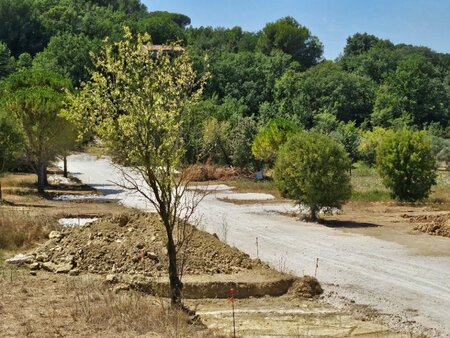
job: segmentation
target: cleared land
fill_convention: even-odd
[[[77,199],[52,200],[40,198],[35,192],[33,175],[9,175],[4,181],[4,196],[8,202],[1,205],[0,252],[0,337],[56,337],[60,336],[83,337],[89,336],[104,337],[118,336],[127,337],[213,337],[229,336],[231,331],[230,302],[226,299],[207,299],[187,300],[187,304],[198,312],[200,318],[191,318],[191,325],[185,314],[168,312],[168,303],[164,298],[133,290],[133,283],[114,282],[107,274],[115,263],[123,263],[124,273],[141,277],[147,272],[155,276],[165,271],[160,270],[153,254],[146,255],[142,263],[141,244],[157,253],[162,263],[165,257],[161,254],[160,234],[153,216],[142,215],[113,202],[101,203],[96,198],[88,202],[88,196],[99,196],[94,190],[81,184],[69,181],[50,187],[49,197],[70,196]],[[340,310],[333,306],[321,303],[317,298],[306,299],[314,285],[296,282],[287,294],[281,297],[269,297],[236,300],[237,335],[284,335],[312,334],[341,337],[353,335],[371,337],[409,337],[409,334],[395,333],[386,326],[370,321],[378,316],[355,315],[351,309]],[[199,258],[193,260],[192,270],[194,274],[186,279],[187,285],[202,282],[201,288],[221,282],[226,294],[230,285],[239,281],[238,289],[259,281],[264,285],[270,285],[272,279],[282,275],[221,242],[209,234],[199,232],[197,252],[207,253],[209,264],[202,264]],[[77,264],[71,267],[72,274],[47,272],[43,268],[43,260],[33,266],[36,270],[4,264],[3,259],[19,253],[33,252],[56,265],[70,254],[67,250],[74,251],[74,260]],[[97,217],[103,219],[80,228],[64,229],[57,223],[60,217],[80,218]],[[119,253],[120,249],[126,249],[125,257],[110,256],[110,265],[106,264],[106,257],[98,252],[100,247],[108,248],[106,254]],[[145,225],[154,230],[153,234],[142,233]],[[131,241],[121,247],[116,237]],[[77,257],[76,253],[82,246],[87,254]]]
[[[366,222],[351,217],[345,221],[354,222],[353,227],[331,227],[303,222],[279,214],[295,211],[291,204],[261,204],[241,205],[220,201],[212,193],[203,202],[198,212],[205,230],[218,236],[254,257],[258,256],[262,260],[284,271],[291,271],[297,275],[314,274],[316,258],[319,258],[318,278],[325,283],[325,291],[338,293],[329,299],[339,305],[346,304],[342,297],[360,304],[366,304],[374,307],[388,320],[400,316],[391,323],[397,327],[420,331],[426,329],[430,336],[450,335],[449,317],[450,299],[450,239],[422,234],[413,230],[414,224],[404,219],[404,227],[394,219],[390,224],[379,212],[367,214],[374,206],[364,201],[365,209],[358,206],[360,216],[366,217]],[[99,189],[111,190],[114,185],[109,181],[120,181],[120,176],[107,159],[101,159],[81,153],[70,158],[71,169],[79,179]],[[120,199],[125,205],[144,209],[148,207],[138,196],[123,192],[108,196]],[[415,206],[400,206],[409,210],[416,211]],[[381,208],[387,208],[382,202],[378,202]],[[342,217],[348,217],[345,208]],[[402,238],[407,232],[406,243]],[[396,223],[400,229],[394,230]],[[400,231],[395,237],[391,234]],[[258,237],[258,248],[255,242]]]

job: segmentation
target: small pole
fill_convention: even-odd
[[[317,272],[319,264],[319,258],[317,258],[316,261],[315,273],[314,277],[317,277]]]
[[[233,338],[236,338],[236,333],[235,316],[234,298],[234,294],[235,290],[234,288],[230,288],[230,301],[232,305],[232,310],[233,328]]]
[[[258,237],[256,237],[256,255],[258,259],[259,257],[259,246]]]

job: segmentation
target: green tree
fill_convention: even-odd
[[[20,152],[22,148],[22,135],[13,120],[9,118],[3,114],[0,114],[0,204],[3,198],[2,195],[2,190],[1,179],[5,171],[12,167]]]
[[[273,23],[268,23],[263,29],[258,42],[258,46],[261,51],[266,54],[270,54],[275,49],[281,50],[285,53],[290,55],[300,64],[303,69],[306,69],[318,63],[322,58],[323,50],[323,46],[316,36],[311,35],[310,31],[305,27],[301,25],[292,17],[285,17]]]
[[[360,156],[359,152],[360,134],[358,129],[353,121],[346,123],[340,122],[336,130],[329,135],[332,137],[343,145],[353,164],[354,163],[359,160]]]
[[[252,147],[252,152],[255,158],[262,161],[271,166],[273,165],[277,156],[280,147],[287,142],[288,138],[294,134],[300,131],[299,127],[291,121],[283,119],[276,119],[271,121],[266,125],[260,129],[253,142]]]
[[[211,160],[216,163],[225,164],[231,164],[230,152],[231,153],[228,136],[230,125],[229,121],[219,121],[216,117],[212,117],[204,122],[203,127],[203,143],[202,158],[205,160]]]
[[[34,167],[38,178],[38,192],[42,195],[45,191],[45,187],[47,179],[47,167],[50,161],[54,159],[61,151],[61,148],[57,146],[62,138],[67,137],[64,133],[64,127],[66,120],[61,116],[61,112],[65,95],[65,91],[69,86],[68,82],[63,78],[55,74],[37,71],[23,71],[12,75],[6,80],[5,88],[6,94],[2,106],[4,111],[14,116],[18,124],[24,135],[25,145],[25,151],[29,160]]]
[[[33,0],[0,0],[0,40],[7,44],[13,55],[17,57],[26,51],[32,55],[42,50],[48,41],[48,37],[44,28],[38,18],[34,6]]]
[[[436,68],[428,61],[423,57],[419,55],[413,55],[406,58],[400,62],[395,72],[390,75],[379,89],[376,96],[372,121],[374,125],[387,127],[394,126],[403,124],[422,127],[427,124],[433,122],[438,122],[444,125],[450,120],[450,98],[448,86],[446,86],[438,76]]]
[[[73,86],[78,86],[81,82],[89,79],[88,69],[92,66],[91,59],[89,53],[94,52],[99,49],[99,41],[91,39],[84,35],[73,35],[69,33],[63,33],[63,34],[52,37],[49,43],[43,52],[37,54],[33,62],[33,68],[57,73],[71,80]]]
[[[436,172],[435,159],[433,155],[430,142],[425,131],[413,131],[405,129],[386,134],[377,150],[377,164],[378,170],[385,186],[391,190],[392,196],[402,201],[414,202],[428,197],[432,187],[436,182]]]
[[[278,113],[280,117],[287,118],[290,116],[296,116],[301,125],[308,129],[313,127],[315,124],[316,115],[323,113],[329,113],[335,116],[338,121],[354,121],[359,124],[369,117],[372,111],[374,95],[374,84],[370,79],[343,71],[341,67],[331,62],[324,62],[302,73],[286,72],[275,85],[275,103],[278,108]]]
[[[13,60],[11,57],[11,53],[9,49],[6,44],[0,41],[0,79],[1,79],[9,75],[14,69],[14,65]]]
[[[347,56],[361,55],[367,52],[371,49],[375,47],[387,48],[391,48],[394,46],[393,43],[388,40],[383,40],[372,35],[365,33],[357,33],[352,36],[348,37],[346,45],[344,48],[344,55]]]
[[[243,117],[239,116],[232,120],[232,125],[228,134],[230,149],[230,158],[233,165],[242,168],[251,168],[255,167],[255,158],[253,157],[251,149],[253,141],[257,132],[257,128],[255,120],[251,117]]]
[[[341,208],[344,203],[350,198],[351,190],[349,171],[351,163],[343,147],[331,138],[322,134],[304,132],[292,136],[280,150],[275,164],[274,173],[275,183],[283,195],[292,199],[299,205],[305,205],[309,207],[312,220],[316,220],[318,212],[323,209]]]
[[[185,116],[200,98],[202,85],[198,83],[188,55],[184,53],[177,57],[161,52],[154,56],[143,46],[149,43],[149,35],[139,35],[136,40],[127,28],[123,39],[113,45],[106,44],[94,61],[95,68],[90,81],[83,85],[79,95],[70,97],[70,107],[74,120],[86,130],[92,128],[114,155],[114,159],[132,167],[139,177],[134,176],[123,169],[125,183],[122,187],[140,192],[155,208],[160,216],[166,232],[171,301],[173,306],[181,306],[182,286],[180,275],[183,264],[179,262],[179,253],[183,252],[183,238],[189,218],[198,202],[186,203],[186,175],[177,175],[176,171],[180,169],[185,152],[185,146],[183,140],[183,123]],[[175,227],[178,228],[179,242],[174,235]],[[142,185],[142,180],[147,184],[148,188]]]
[[[373,130],[360,131],[360,139],[358,147],[358,151],[362,160],[368,164],[372,165],[376,164],[376,156],[378,148],[385,136],[392,132],[392,130],[385,129],[380,127],[374,127]]]

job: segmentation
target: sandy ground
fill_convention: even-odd
[[[292,206],[285,204],[263,204],[241,205],[219,201],[214,193],[208,195],[199,207],[197,217],[202,220],[202,227],[209,232],[216,233],[223,239],[254,257],[258,254],[258,257],[281,270],[294,272],[299,275],[315,273],[316,258],[320,258],[317,276],[325,286],[327,293],[336,292],[340,297],[329,297],[338,306],[344,297],[357,303],[371,305],[382,313],[400,316],[411,329],[418,326],[423,326],[429,329],[428,336],[450,336],[450,239],[411,233],[410,238],[401,240],[401,235],[389,234],[381,235],[383,228],[371,223],[354,224],[350,228],[359,230],[342,231],[340,227],[333,227],[301,222],[277,213],[292,211]],[[105,194],[108,198],[119,199],[127,206],[150,210],[149,205],[142,197],[119,188],[113,182],[122,182],[121,173],[105,158],[101,159],[85,154],[80,154],[69,157],[69,171],[75,176]],[[433,248],[430,252],[425,248]]]

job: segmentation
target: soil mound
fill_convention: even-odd
[[[450,237],[450,214],[442,214],[440,215],[428,215],[412,216],[408,216],[410,222],[415,223],[423,223],[421,224],[417,224],[414,229],[428,234],[441,236],[446,237]]]
[[[105,218],[82,227],[66,229],[60,232],[51,232],[47,243],[30,253],[34,258],[31,269],[43,269],[54,272],[75,274],[83,272],[106,274],[114,273],[133,274],[139,274],[149,277],[163,277],[167,275],[168,258],[165,243],[165,231],[157,215],[138,213]],[[187,253],[184,272],[190,275],[211,274],[228,274],[260,268],[269,270],[268,266],[259,261],[253,260],[246,254],[223,243],[214,236],[191,227],[193,233]]]
[[[312,298],[320,295],[324,292],[318,280],[314,277],[309,276],[305,276],[295,280],[288,292],[288,294],[297,298]]]

